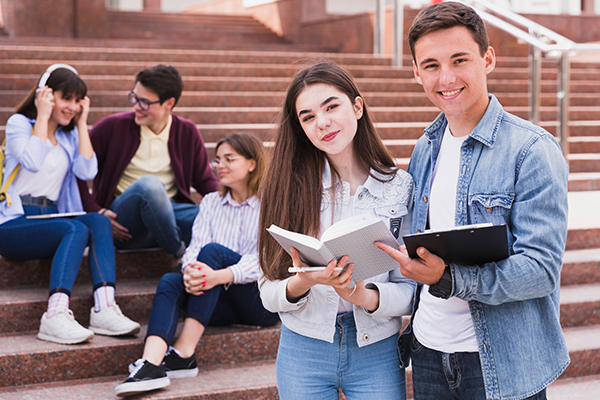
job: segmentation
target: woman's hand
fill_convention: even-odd
[[[80,109],[79,113],[75,116],[75,122],[79,129],[81,130],[81,126],[85,125],[87,128],[87,121],[89,113],[90,107],[90,97],[86,96],[78,102]]]
[[[50,120],[55,104],[53,90],[46,85],[45,87],[39,90],[36,94],[34,102],[37,110],[37,114],[36,121],[39,120],[46,121]]]
[[[325,269],[321,271],[305,272],[300,272],[290,278],[287,284],[287,289],[286,293],[288,300],[293,303],[297,301],[306,294],[311,287],[317,284],[322,284],[334,287],[335,289],[342,288],[349,285],[352,277],[351,273],[353,265],[341,272],[335,268],[342,268],[348,263],[348,257],[344,256],[339,261],[333,260],[329,263]],[[294,267],[308,267],[301,260],[298,252],[295,248],[291,248],[291,254]]]
[[[78,127],[79,135],[79,153],[87,159],[92,159],[94,152],[88,130],[87,122],[90,106],[90,100],[88,96],[86,96],[78,102],[80,109],[79,113],[74,117],[76,126]],[[112,224],[113,228],[113,236],[118,239],[117,235],[124,238],[124,234],[128,236],[128,232],[122,230],[123,226]],[[114,220],[111,217],[111,223],[116,221],[116,215]],[[126,240],[131,238],[131,235],[127,238],[118,240]],[[117,232],[115,232],[115,228],[117,228]]]
[[[355,288],[349,288],[346,286],[339,288],[335,288],[336,291],[341,298],[360,307],[362,307],[371,312],[375,311],[379,306],[379,291],[376,289],[366,289],[364,281],[356,283]]]
[[[233,274],[229,268],[225,268],[220,270],[214,270],[208,264],[197,261],[187,265],[184,270],[183,277],[186,292],[193,295],[198,295],[203,294],[203,291],[212,289],[216,286],[233,282]]]

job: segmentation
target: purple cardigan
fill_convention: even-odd
[[[116,188],[127,166],[135,154],[140,144],[140,127],[135,123],[133,111],[111,115],[102,119],[95,124],[90,132],[91,141],[98,159],[98,173],[93,182],[93,193],[89,194],[86,182],[79,180],[79,187],[84,209],[89,212],[96,212],[103,208],[108,208],[113,201]],[[193,187],[202,195],[215,191],[219,185],[209,165],[208,153],[204,145],[203,139],[193,122],[172,114],[172,123],[169,135],[168,146],[172,167],[178,187],[178,192],[174,198],[175,202],[188,203],[193,202],[190,196],[190,188]]]

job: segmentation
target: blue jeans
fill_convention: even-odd
[[[232,284],[226,291],[222,284],[204,292],[204,295],[197,296],[188,294],[185,290],[182,274],[177,273],[170,273],[163,276],[157,288],[154,299],[148,327],[147,336],[160,336],[168,345],[172,344],[176,331],[180,308],[185,310],[185,318],[194,318],[204,326],[212,325],[219,326],[238,324],[269,326],[279,322],[278,315],[265,310],[260,299],[256,282],[245,284]],[[215,270],[223,269],[240,261],[241,256],[228,248],[218,244],[208,244],[202,248],[196,260],[206,264]]]
[[[481,400],[486,398],[482,370],[480,364],[479,353],[475,352],[442,353],[425,347],[414,338],[411,349],[413,380],[414,400]],[[523,400],[546,400],[546,389]],[[510,384],[508,381],[503,384]]]
[[[63,292],[70,296],[71,291],[79,270],[85,247],[90,246],[88,261],[88,267],[94,289],[103,286],[115,286],[115,258],[110,221],[107,217],[96,213],[89,213],[84,215],[72,218],[28,219],[23,216],[0,225],[0,253],[4,258],[20,261],[52,257],[52,261],[50,277],[50,294],[57,292]],[[55,207],[24,206],[25,214],[30,215],[46,214],[59,212]]]
[[[338,388],[342,389],[348,400],[358,399],[363,400],[406,399],[405,371],[399,365],[397,342],[398,334],[378,342],[359,348],[357,344],[356,328],[352,312],[337,315],[336,331],[333,343],[307,337],[294,332],[282,325],[276,365],[277,383],[280,399],[285,400],[304,400],[308,399],[339,400]]]
[[[154,175],[146,175],[137,180],[112,202],[110,209],[117,214],[117,222],[127,228],[132,236],[131,240],[123,241],[115,240],[115,245],[121,249],[137,249],[150,248],[159,246],[171,257],[180,257],[191,240],[191,229],[199,209],[199,205],[184,203],[177,203],[169,199],[163,183]]]

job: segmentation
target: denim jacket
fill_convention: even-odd
[[[21,163],[21,167],[34,172],[39,170],[51,148],[40,138],[31,134],[35,121],[20,114],[14,114],[8,119],[6,127],[6,157],[4,163],[5,168],[4,181],[19,163]],[[59,126],[55,133],[56,140],[65,150],[68,155],[70,166],[63,181],[57,202],[57,207],[59,212],[83,211],[82,203],[76,178],[87,180],[93,179],[97,172],[97,159],[95,153],[89,160],[79,154],[79,135],[77,127],[70,131],[65,131],[63,126]],[[6,201],[0,203],[0,224],[22,216],[24,212],[20,198],[12,184],[7,191],[12,200],[12,205],[8,206]]]
[[[271,312],[278,312],[282,322],[288,329],[305,336],[333,343],[339,297],[332,287],[325,285],[316,285],[311,288],[308,294],[295,303],[290,303],[285,295],[288,279],[273,281],[269,281],[262,276],[259,281],[260,294],[264,307]],[[357,341],[359,348],[387,338],[399,332],[402,325],[402,315],[410,314],[415,286],[415,282],[402,276],[400,268],[365,280],[367,287],[376,287],[380,295],[379,308],[372,313],[354,305],[353,310],[357,331]],[[411,231],[411,212],[413,180],[405,171],[399,170],[393,180],[383,183],[370,176],[364,184],[356,190],[355,214],[368,213],[380,217],[389,225],[392,218],[402,218],[402,223],[398,238]],[[327,218],[327,208],[340,199],[332,199],[330,195],[330,178],[328,169],[324,173],[323,184],[324,188],[322,206],[321,219]],[[344,190],[346,196],[349,192],[349,185]]]
[[[477,338],[487,399],[517,400],[531,396],[553,382],[565,369],[570,361],[559,319],[559,300],[560,276],[567,235],[567,191],[568,167],[554,137],[543,129],[504,111],[497,99],[490,94],[490,103],[484,116],[462,145],[457,190],[455,221],[456,226],[479,223],[507,224],[510,255],[507,259],[478,266],[450,265],[453,278],[452,295],[468,302]],[[407,170],[413,175],[416,187],[414,201],[413,232],[426,230],[431,180],[447,120],[441,113],[436,120],[425,129],[425,135],[419,139]]]

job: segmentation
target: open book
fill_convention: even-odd
[[[479,265],[507,258],[509,254],[506,225],[494,225],[489,223],[459,226],[449,230],[439,231],[430,231],[409,235],[403,237],[410,258],[417,258],[416,249],[421,246],[442,258],[445,262],[463,265]]]
[[[289,253],[291,247],[297,248],[301,258],[306,264],[318,268],[290,268],[290,272],[308,271],[322,269],[333,259],[339,259],[346,254],[349,258],[349,263],[354,263],[353,282],[359,282],[371,277],[384,273],[399,267],[398,263],[386,253],[375,246],[374,242],[378,241],[389,245],[395,248],[399,248],[399,243],[382,220],[367,213],[342,220],[334,224],[325,231],[320,240],[310,236],[293,232],[271,225],[267,230],[284,249]]]

